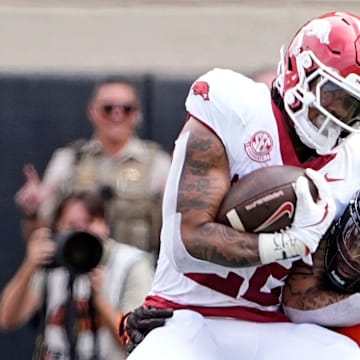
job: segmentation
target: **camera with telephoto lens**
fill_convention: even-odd
[[[57,243],[57,248],[52,261],[46,268],[53,268],[61,266],[66,267],[69,271],[75,275],[87,273],[89,272],[97,266],[102,258],[103,251],[102,240],[93,234],[85,231],[75,231],[65,231],[54,234],[53,239]]]

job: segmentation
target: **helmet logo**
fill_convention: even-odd
[[[203,81],[199,81],[195,83],[192,88],[194,95],[200,95],[203,99],[204,100],[210,100],[209,95],[209,90],[210,88],[208,83]]]
[[[304,36],[313,36],[319,39],[320,43],[325,44],[330,44],[331,23],[325,19],[314,19],[301,29],[299,33],[296,45],[293,50],[293,55],[297,55],[302,45]]]
[[[250,141],[244,144],[244,148],[249,158],[257,162],[265,162],[270,160],[270,153],[273,147],[273,141],[271,136],[268,132],[264,131],[258,131],[251,137]]]

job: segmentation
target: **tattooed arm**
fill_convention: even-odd
[[[326,247],[326,240],[324,237],[321,241],[317,250],[313,256],[313,267],[309,266],[300,261],[294,264],[283,291],[283,299],[284,311],[293,322],[309,322],[327,326],[348,326],[360,323],[360,294],[349,294],[341,293],[331,288],[326,278],[324,263],[324,259]]]
[[[170,171],[169,177],[175,181],[176,173],[180,176],[177,186],[178,190],[173,195],[177,202],[175,226],[180,226],[182,245],[193,258],[228,267],[244,267],[271,263],[296,256],[304,256],[309,249],[314,252],[322,235],[330,224],[332,220],[335,208],[327,182],[321,174],[307,168],[306,173],[317,186],[320,200],[315,202],[311,196],[307,180],[303,177],[299,177],[295,185],[295,191],[298,201],[291,227],[280,234],[252,234],[238,231],[226,226],[214,222],[217,213],[222,200],[230,186],[230,175],[228,159],[223,143],[209,128],[199,121],[190,117],[178,139],[174,154],[174,172]],[[173,251],[172,256],[177,257],[177,251]],[[315,223],[309,225],[309,218]],[[173,232],[173,227],[167,230]],[[306,209],[306,216],[302,215]]]
[[[288,276],[286,285],[284,289],[283,300],[284,304],[293,308],[303,310],[312,310],[320,308],[342,300],[350,295],[340,293],[330,288],[327,281],[325,272],[324,259],[326,247],[326,239],[322,239],[317,250],[313,256],[313,266],[309,266],[300,261],[294,264],[290,274]]]
[[[272,263],[285,258],[292,258],[296,256],[304,257],[308,250],[315,251],[320,238],[332,221],[335,208],[327,182],[322,175],[311,169],[307,169],[306,173],[317,186],[320,200],[315,202],[311,196],[308,183],[304,177],[299,177],[295,185],[295,190],[298,202],[292,225],[282,233],[260,234],[241,233],[227,226],[215,223],[214,220],[222,200],[230,186],[230,175],[228,159],[223,143],[209,128],[199,121],[190,117],[178,139],[174,154],[174,172],[170,171],[169,177],[176,182],[178,190],[172,196],[177,200],[175,227],[168,227],[169,234],[179,227],[179,221],[182,242],[177,248],[185,247],[188,253],[194,258],[227,267],[244,267]],[[171,249],[173,258],[179,257],[178,252]],[[177,182],[174,175],[176,171],[180,177]],[[309,219],[313,219],[313,225],[309,226]],[[304,214],[305,208],[307,212],[305,217]],[[188,259],[190,263],[196,263]]]
[[[185,160],[181,175],[177,200],[177,210],[181,215],[181,232],[183,241],[187,250],[193,257],[228,267],[240,267],[256,265],[260,263],[258,248],[258,235],[246,233],[241,233],[229,227],[214,222],[215,217],[222,200],[230,186],[230,174],[228,161],[223,144],[217,136],[205,126],[194,118],[190,118],[184,128],[183,133],[189,132],[189,138],[187,144]]]

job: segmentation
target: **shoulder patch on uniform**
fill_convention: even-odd
[[[270,160],[270,153],[273,147],[273,140],[269,132],[263,131],[259,131],[250,137],[250,141],[244,144],[244,148],[246,153],[250,159],[259,162],[265,162]]]
[[[209,96],[209,92],[210,88],[208,83],[204,81],[197,81],[192,87],[192,88],[194,95],[200,95],[203,99],[204,100],[210,100]]]

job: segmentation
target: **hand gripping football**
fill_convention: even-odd
[[[216,219],[217,222],[230,226],[240,231],[270,233],[279,231],[291,225],[294,217],[296,202],[296,195],[294,189],[296,180],[299,176],[304,175],[304,169],[296,166],[271,166],[260,168],[244,176],[233,184],[223,200]],[[311,194],[315,200],[317,196],[317,189],[313,183],[309,178],[309,183]]]

